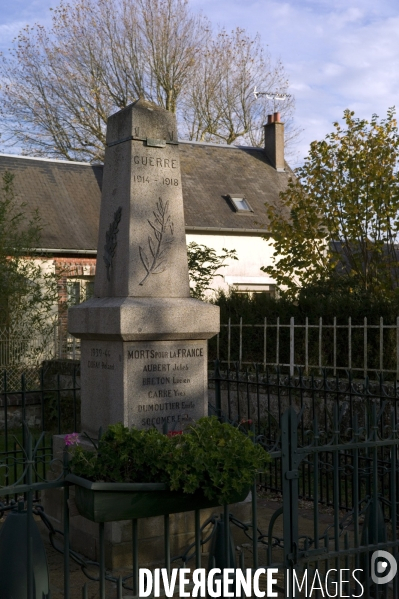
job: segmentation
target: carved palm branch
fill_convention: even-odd
[[[113,257],[114,257],[117,244],[117,234],[119,230],[118,226],[121,219],[122,206],[121,208],[120,206],[114,214],[114,219],[106,233],[106,243],[104,247],[105,252],[103,258],[106,266],[107,274],[107,278],[110,282],[110,268],[112,267]]]
[[[148,246],[149,250],[147,254],[143,247],[139,246],[139,252],[141,261],[145,269],[146,275],[138,285],[143,285],[150,274],[158,274],[164,271],[167,266],[167,255],[173,240],[174,233],[173,224],[169,214],[169,202],[166,200],[165,205],[160,197],[156,205],[156,209],[153,213],[154,217],[154,221],[147,220],[152,230],[152,235],[148,235]]]

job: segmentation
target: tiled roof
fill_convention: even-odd
[[[101,200],[102,166],[93,166],[84,164],[70,163],[66,161],[55,161],[0,155],[0,177],[6,169],[15,175],[14,184],[14,190],[18,200],[25,203],[30,212],[38,209],[43,226],[42,235],[42,247],[54,249],[60,248],[78,250],[97,248],[100,204]]]
[[[184,142],[179,145],[181,165],[183,197],[186,227],[201,227],[241,229],[267,230],[267,221],[265,209],[265,203],[269,204],[278,202],[279,194],[286,187],[290,170],[284,173],[278,172],[274,169],[261,149],[205,144],[192,144]],[[243,194],[253,209],[253,213],[241,214],[235,212],[226,198],[228,194]]]
[[[279,192],[285,188],[290,172],[287,166],[286,173],[276,172],[260,149],[182,142],[179,146],[186,228],[190,230],[199,228],[243,230],[267,230],[265,204],[278,202]],[[94,166],[88,164],[0,154],[0,177],[6,169],[15,174],[14,189],[19,200],[26,203],[30,210],[38,209],[43,222],[42,247],[51,249],[96,250],[101,196],[102,165]],[[226,198],[226,194],[241,194],[246,197],[254,212],[247,215],[235,213]]]

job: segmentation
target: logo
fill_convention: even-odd
[[[388,551],[378,550],[373,553],[371,557],[371,577],[374,583],[379,584],[387,584],[393,580],[397,572],[397,564],[395,559]]]

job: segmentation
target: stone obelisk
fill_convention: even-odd
[[[140,100],[108,118],[94,298],[70,309],[68,317],[69,332],[81,339],[81,372],[82,430],[95,435],[101,427],[117,422],[144,428],[155,426],[161,429],[166,423],[169,429],[182,429],[189,423],[207,414],[207,340],[219,331],[219,307],[190,298],[179,154],[175,115],[151,103]]]

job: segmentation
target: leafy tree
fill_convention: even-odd
[[[191,284],[191,296],[200,299],[204,299],[206,290],[211,289],[210,284],[214,277],[222,275],[216,271],[225,266],[225,261],[228,259],[238,260],[236,254],[236,250],[229,250],[222,247],[222,254],[218,255],[214,249],[202,244],[194,242],[190,242],[187,248],[189,275]]]
[[[13,337],[30,338],[36,333],[46,336],[52,329],[55,317],[59,315],[53,312],[58,299],[57,278],[51,269],[45,270],[42,258],[35,253],[35,248],[40,247],[41,224],[40,218],[37,212],[30,218],[25,213],[26,204],[18,204],[13,187],[14,175],[6,170],[2,178],[2,185],[0,196],[0,327]]]
[[[344,126],[334,122],[335,131],[326,136],[325,140],[313,142],[303,166],[296,170],[296,177],[291,179],[286,190],[280,194],[280,205],[267,207],[270,220],[270,235],[274,242],[274,263],[262,269],[275,279],[280,287],[286,287],[288,295],[296,298],[300,290],[304,292],[310,287],[333,291],[345,288],[351,292],[391,296],[397,294],[399,279],[399,256],[397,247],[399,228],[399,178],[398,167],[399,138],[394,109],[390,109],[382,121],[374,114],[369,122],[355,117],[353,111],[344,111]]]
[[[0,107],[2,138],[7,147],[18,143],[27,154],[61,157],[71,160],[103,161],[106,124],[109,115],[142,96],[177,114],[181,135],[193,139],[225,141],[230,144],[239,139],[261,143],[265,114],[272,111],[272,102],[262,95],[256,102],[252,92],[255,85],[264,90],[286,92],[288,84],[282,64],[273,62],[268,54],[263,52],[258,36],[251,40],[241,28],[229,34],[223,30],[215,34],[206,18],[191,11],[187,0],[75,0],[70,3],[63,2],[54,10],[52,26],[49,30],[38,24],[24,28],[19,34],[9,55],[0,61]],[[293,101],[284,103],[282,110],[288,123],[294,105]]]

